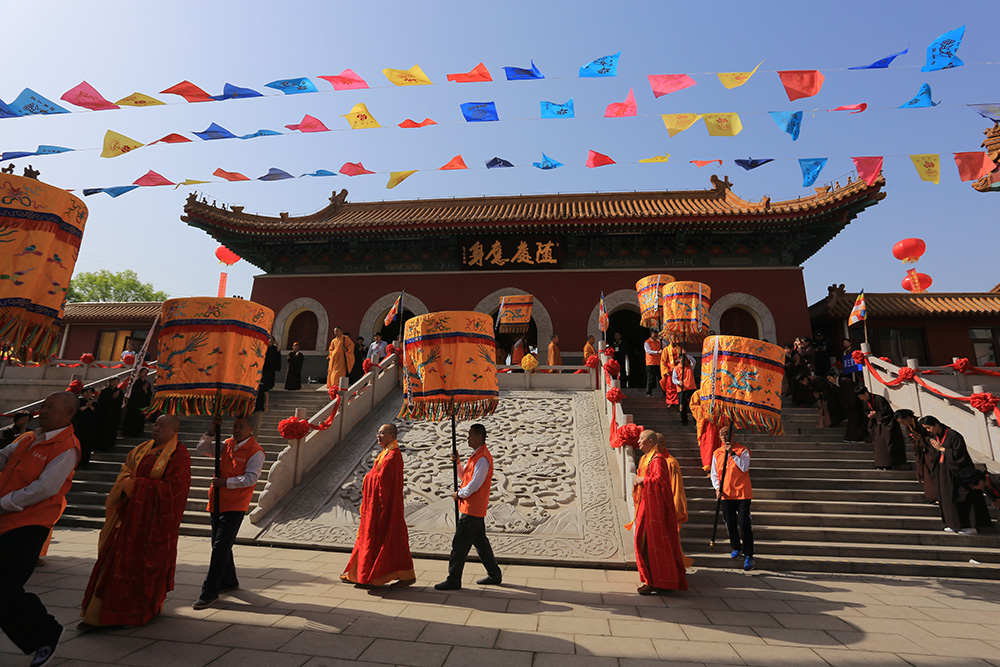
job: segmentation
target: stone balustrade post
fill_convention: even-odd
[[[920,396],[920,386],[914,382],[911,388],[913,393],[914,407],[913,409],[916,415],[923,415],[922,406]],[[905,365],[919,373],[919,369],[918,360],[914,358],[907,358],[905,361]]]
[[[345,425],[347,421],[347,416],[349,408],[349,379],[346,377],[341,377],[339,381],[340,399],[338,407],[341,417],[337,432],[337,442],[342,441],[345,435]]]
[[[304,439],[296,439],[288,441],[292,456],[292,462],[294,473],[294,485],[296,486],[301,482],[304,475],[303,466],[304,468],[304,457],[300,455]],[[308,419],[305,408],[299,407],[295,409],[294,416],[303,419]]]

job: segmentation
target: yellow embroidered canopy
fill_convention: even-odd
[[[705,339],[702,351],[701,384],[698,395],[702,413],[715,423],[720,424],[722,419],[731,421],[736,427],[778,435],[782,434],[780,391],[784,372],[784,350],[780,347],[754,339],[732,336],[710,336]]]
[[[499,315],[499,333],[523,333],[529,331],[533,302],[533,295],[514,295],[501,297]]]
[[[701,343],[708,334],[711,290],[709,286],[700,282],[684,281],[672,281],[663,286],[663,333],[672,344]]]
[[[89,210],[80,199],[66,191],[34,179],[0,173],[0,341],[17,351],[23,346],[31,349],[34,357],[43,361],[54,352],[57,338],[62,326],[61,317]]]
[[[147,410],[178,414],[211,414],[217,397],[221,399],[221,413],[234,416],[246,416],[252,412],[274,317],[273,311],[254,302],[238,299],[196,297],[168,300],[163,304],[158,342],[158,365],[155,397]]]
[[[412,420],[439,420],[454,416],[459,419],[472,419],[492,414],[497,409],[499,392],[496,371],[493,323],[491,316],[471,311],[443,311],[414,317],[407,321],[403,338],[404,400],[399,417]]]
[[[649,275],[641,279],[636,284],[636,290],[641,312],[641,326],[650,328],[659,326],[660,312],[662,305],[662,290],[663,286],[674,280],[673,276],[666,274]]]

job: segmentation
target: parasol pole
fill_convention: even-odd
[[[720,513],[721,509],[722,495],[724,488],[729,452],[726,450],[724,454],[723,467],[720,478],[719,495],[717,499],[717,503],[711,537],[709,547],[710,552],[714,550]],[[728,427],[728,434],[727,441],[731,443],[732,439],[733,425],[731,422]]]
[[[454,406],[452,406],[451,422],[452,438],[452,450],[454,462],[453,469],[453,484],[455,493],[457,494],[459,488],[458,483],[458,474],[457,470],[458,458],[456,424],[456,420],[454,412]],[[459,502],[456,496],[455,503],[455,520],[457,529],[459,517]]]
[[[214,403],[213,417],[215,441],[214,456],[214,477],[217,481],[221,476],[221,427],[222,411],[221,407],[222,391],[219,387],[216,394],[216,399]],[[213,482],[213,507],[212,518],[217,527],[221,515],[220,496],[220,484]]]

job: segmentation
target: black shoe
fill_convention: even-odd
[[[62,625],[58,625],[58,630],[53,640],[37,649],[30,664],[31,667],[41,667],[49,663],[55,654],[55,651],[64,628]]]
[[[218,592],[221,594],[226,593],[240,589],[238,585],[234,585],[232,586],[224,587],[220,588]]]
[[[194,603],[192,608],[195,610],[202,610],[207,608],[211,606],[218,601],[217,595],[216,597],[209,599],[202,597],[200,598]]]
[[[447,591],[448,590],[457,590],[462,588],[461,582],[457,582],[450,580],[444,580],[446,581],[437,584],[433,587],[437,590]]]
[[[502,584],[502,579],[498,577],[496,578],[490,576],[477,580],[477,584],[482,585],[494,585],[498,586]]]

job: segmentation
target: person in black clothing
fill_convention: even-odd
[[[977,528],[984,528],[992,525],[983,495],[977,490],[964,486],[960,480],[964,470],[975,467],[961,434],[940,422],[937,418],[928,415],[921,418],[919,422],[930,434],[929,442],[939,454],[938,477],[939,505],[946,532],[967,535],[977,534]]]
[[[360,379],[363,374],[363,361],[366,357],[367,353],[367,349],[364,345],[364,338],[360,336],[355,340],[354,357],[354,364],[348,373],[349,384],[352,385]],[[344,335],[350,339],[351,335],[349,332],[344,332]]]
[[[22,411],[13,414],[13,423],[0,431],[0,448],[4,447],[12,443],[19,436],[27,432],[31,414],[27,412]]]
[[[871,394],[866,387],[862,386],[855,390],[863,412],[867,417],[867,427],[872,439],[874,455],[874,464],[877,469],[888,470],[897,465],[906,464],[906,456],[902,433],[900,426],[893,417],[894,413],[888,401],[882,396]]]
[[[101,451],[107,451],[113,448],[116,442],[122,409],[123,391],[119,388],[117,378],[109,378],[106,387],[100,391],[97,401],[97,425],[94,446]]]
[[[274,337],[270,336],[262,368],[261,381],[265,391],[269,391],[275,386],[275,375],[281,368],[281,354]]]
[[[992,474],[985,472],[974,467],[970,468],[964,468],[959,475],[959,479],[962,484],[978,491],[982,492],[988,502],[995,507],[1000,508],[1000,475]]]
[[[287,357],[287,372],[284,387],[287,390],[301,390],[301,372],[304,361],[304,356],[300,350],[298,342],[294,342],[292,348]]]
[[[900,425],[903,432],[907,434],[913,445],[913,451],[916,463],[916,478],[922,484],[926,500],[931,503],[937,503],[939,498],[937,483],[939,453],[930,443],[931,434],[918,422],[912,410],[901,409],[894,412],[894,418]]]
[[[615,332],[612,341],[608,343],[608,347],[613,351],[613,357],[620,367],[619,374],[620,386],[624,388],[627,384],[626,366],[628,354],[628,344],[623,340],[620,332]]]
[[[93,387],[85,387],[81,392],[78,409],[72,420],[73,427],[81,448],[81,457],[76,468],[88,468],[94,445],[97,426],[97,403],[95,399],[95,391]]]
[[[144,432],[145,416],[143,411],[150,403],[153,393],[152,384],[147,380],[148,369],[142,368],[133,386],[125,407],[125,415],[122,425],[122,435],[129,437],[142,437]]]
[[[862,405],[857,396],[855,383],[850,374],[842,374],[838,379],[838,395],[842,411],[846,419],[846,426],[844,438],[844,442],[863,442],[867,435],[867,420],[862,410]]]

